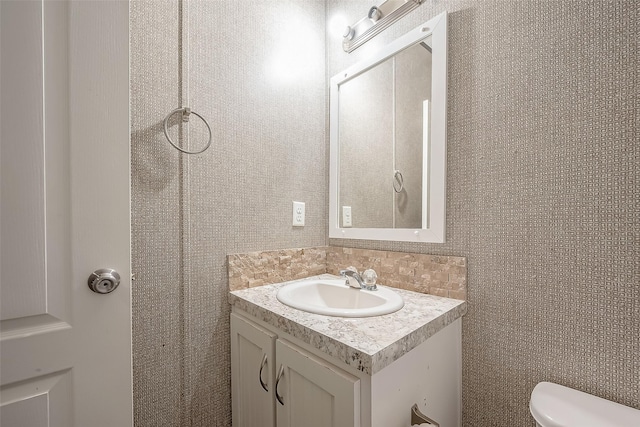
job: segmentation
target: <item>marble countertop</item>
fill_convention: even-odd
[[[466,313],[468,304],[464,301],[441,297],[393,288],[405,301],[404,307],[396,312],[381,316],[362,318],[349,318],[325,316],[301,311],[282,304],[276,298],[277,289],[297,281],[293,281],[230,292],[229,299],[230,304],[267,323],[362,372],[372,375],[381,370]],[[336,279],[334,275],[324,274],[315,278]]]

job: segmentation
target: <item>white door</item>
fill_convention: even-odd
[[[1,95],[0,196],[0,426],[5,427],[128,427],[132,426],[129,136],[128,5],[126,1],[95,2],[85,1],[0,1],[1,39],[0,87]],[[122,276],[119,287],[110,294],[93,293],[86,284],[90,273],[99,268],[113,268]]]

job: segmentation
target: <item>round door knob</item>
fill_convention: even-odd
[[[94,292],[101,294],[107,294],[115,290],[120,283],[120,275],[115,270],[106,268],[107,269],[100,269],[93,272],[88,279],[88,287]]]

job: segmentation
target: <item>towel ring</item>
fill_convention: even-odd
[[[193,111],[188,107],[182,107],[174,110],[169,113],[165,118],[163,123],[164,125],[164,134],[167,139],[172,146],[181,152],[187,154],[199,154],[203,152],[208,149],[211,144],[212,140],[212,132],[210,127],[207,121],[199,114]],[[190,114],[193,114],[198,117],[203,121],[206,126],[208,130],[209,136],[207,144],[201,149],[197,151],[189,151],[182,148],[176,145],[171,139],[168,133],[168,122],[169,118],[177,112],[182,112],[182,122],[188,122]]]

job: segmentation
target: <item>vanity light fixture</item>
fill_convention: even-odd
[[[343,49],[347,52],[351,52],[379,33],[411,11],[421,5],[424,0],[386,0],[379,6],[374,6],[370,8],[368,14],[363,18],[351,26],[346,27],[343,36]]]

